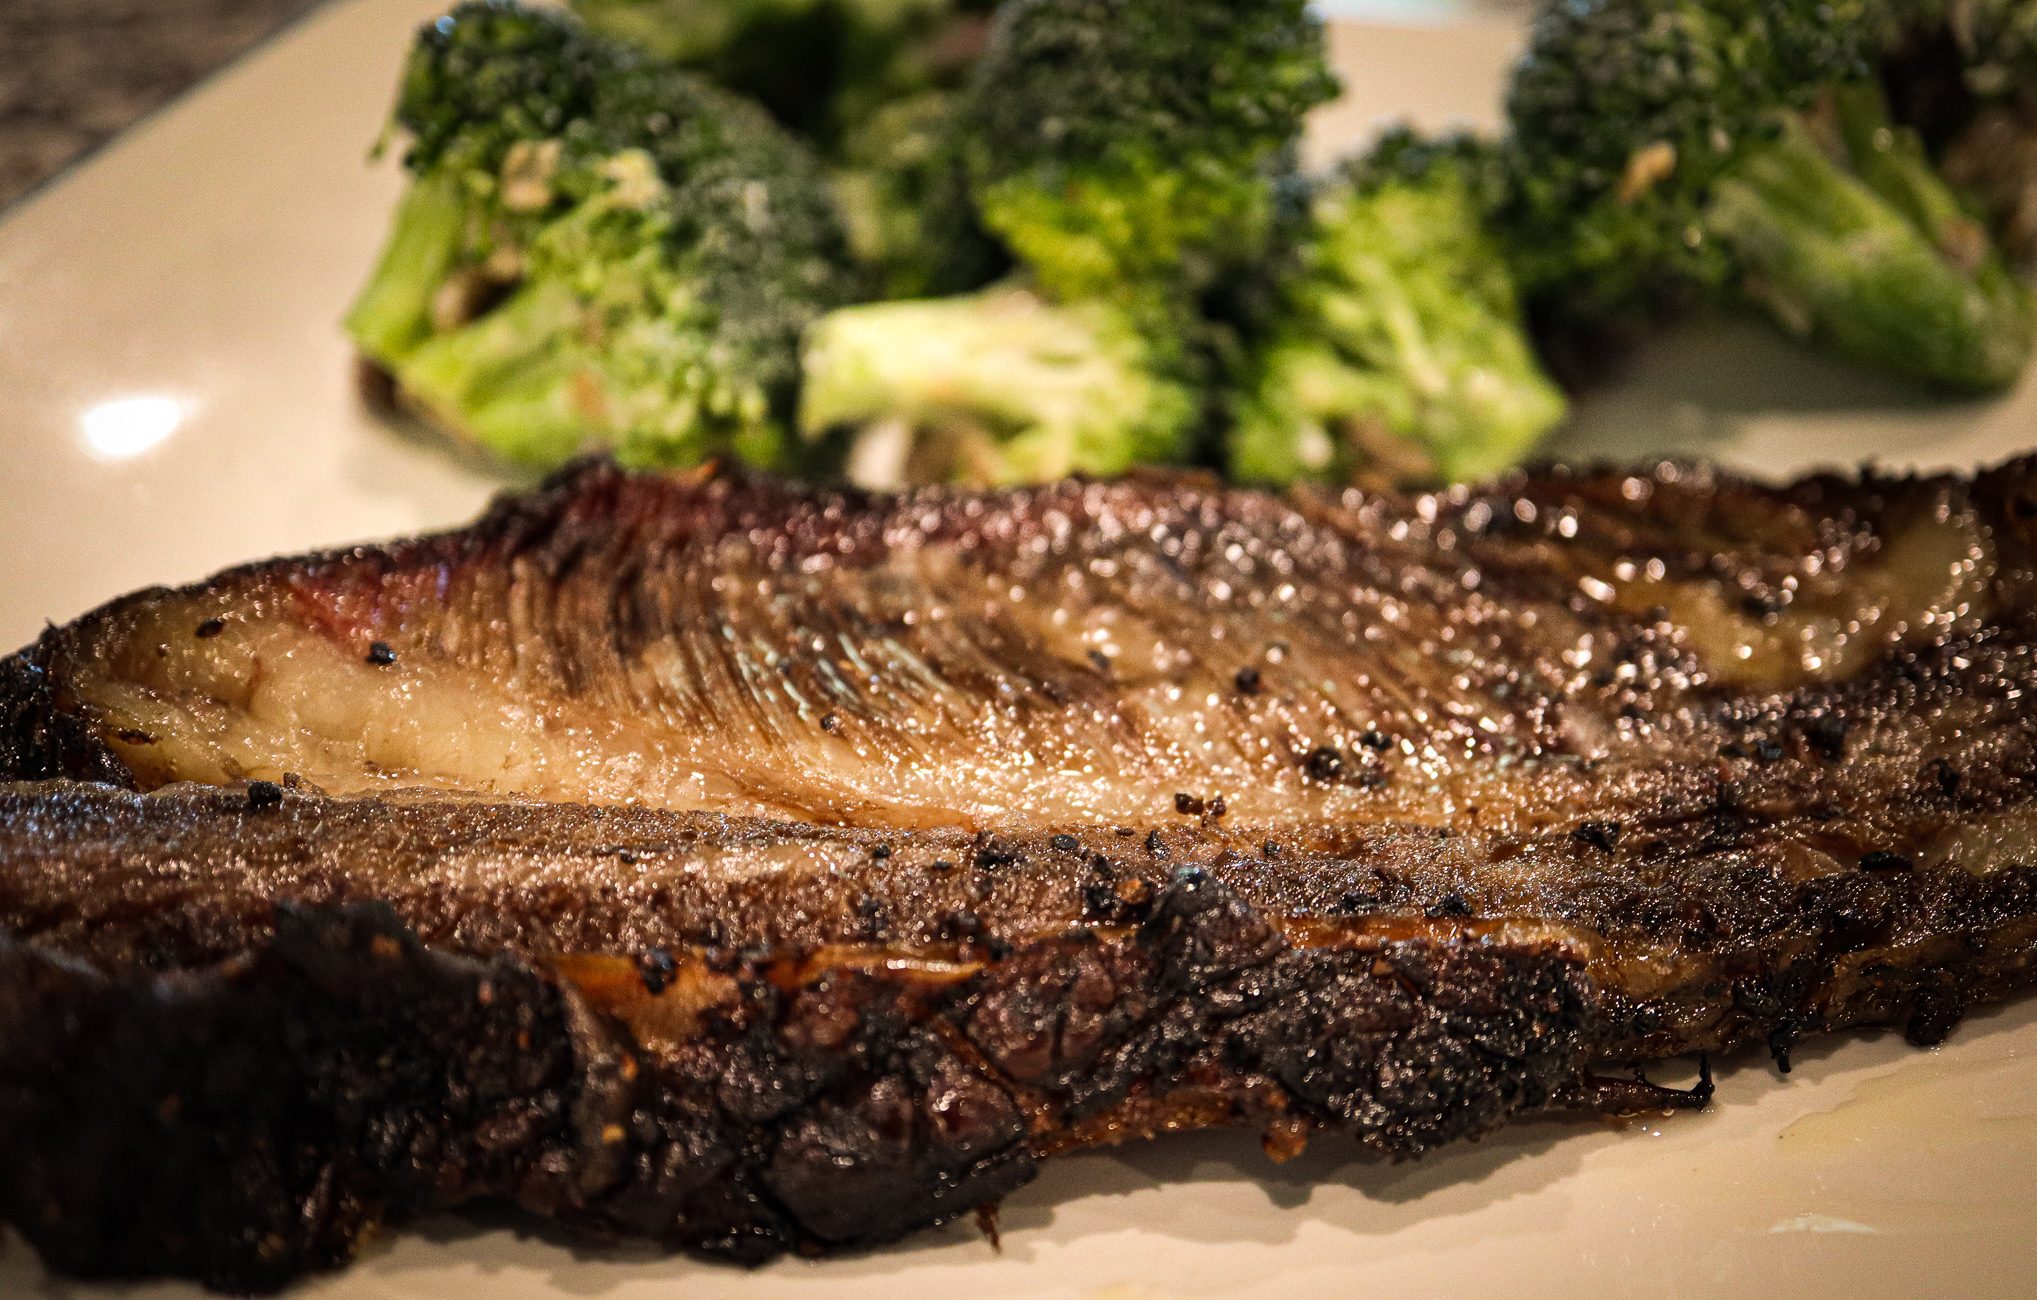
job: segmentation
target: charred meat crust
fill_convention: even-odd
[[[1058,1151],[1214,1124],[1263,1126],[1276,1153],[1321,1129],[1405,1158],[1537,1110],[1701,1103],[1607,1076],[1660,1056],[1764,1042],[1783,1065],[1799,1036],[1854,1024],[1896,1024],[1921,1043],[2036,977],[2037,628],[2030,462],[1971,479],[1819,478],[1772,490],[1692,467],[1529,476],[1417,500],[1344,493],[1278,498],[1181,482],[1081,484],[997,496],[808,494],[733,475],[669,481],[585,464],[454,534],[246,567],[190,589],[129,596],[0,664],[0,774],[34,783],[0,790],[0,1212],[62,1270],[109,1275],[182,1274],[258,1290],[345,1261],[369,1227],[483,1197],[733,1260],[872,1245],[997,1199]],[[512,745],[658,713],[723,765],[721,794],[600,807],[613,791],[476,784],[464,768],[390,770],[366,751],[330,766],[334,795],[205,746],[240,722],[258,742],[315,715],[333,681],[413,707],[497,691],[460,725],[558,711]],[[1150,665],[1054,635],[1053,612],[1143,634]],[[1027,786],[1034,738],[1075,770],[1121,763],[1115,785]],[[279,681],[259,712],[255,683],[298,653],[330,675]],[[298,752],[315,760],[361,719],[345,714]],[[905,780],[881,760],[924,743]],[[1205,763],[1185,733],[1233,745]]]
[[[0,777],[11,780],[47,780],[67,777],[133,788],[133,775],[76,707],[63,700],[46,666],[30,653],[0,659]]]
[[[567,995],[515,960],[478,962],[427,953],[384,913],[283,909],[268,943],[213,968],[158,977],[116,977],[0,936],[0,1144],[8,1153],[0,1209],[54,1267],[75,1275],[108,1278],[179,1274],[230,1290],[267,1290],[349,1260],[360,1238],[386,1216],[503,1195],[543,1211],[570,1200],[589,1136],[576,1131],[574,1100],[585,1087],[591,1044],[577,1041],[563,1008]]]
[[[1911,865],[1758,890],[1745,908],[1780,908],[1760,942],[1717,948],[1718,962],[1661,997],[1632,997],[1575,927],[1449,916],[1406,896],[1390,907],[1283,916],[1246,901],[1253,875],[1223,851],[1207,867],[1177,864],[1203,850],[1181,841],[1176,865],[1136,877],[1152,891],[1103,920],[1027,932],[1044,913],[990,905],[964,940],[880,942],[697,947],[583,955],[459,930],[473,902],[438,893],[426,859],[421,890],[390,903],[245,904],[207,928],[132,947],[48,929],[49,913],[17,894],[0,911],[24,938],[0,947],[0,1208],[59,1269],[102,1276],[192,1275],[229,1290],[261,1290],[345,1261],[371,1226],[479,1198],[507,1199],[601,1235],[627,1234],[734,1260],[876,1245],[1003,1196],[1058,1151],[1216,1124],[1260,1126],[1285,1146],[1314,1131],[1352,1136],[1389,1157],[1411,1157],[1534,1111],[1701,1103],[1601,1076],[1622,1060],[1749,1039],[1775,1042],[1852,1023],[1905,1023],[1920,1040],[1940,1035],[1965,1006],[2026,984],[2037,939],[2029,879]],[[257,812],[232,792],[134,794],[70,786],[71,810],[27,831],[121,847],[159,838],[164,862],[183,856],[179,817],[235,823],[250,852],[327,833],[363,845],[354,820],[392,810],[301,795]],[[519,809],[556,826],[567,849],[587,834],[652,870],[686,818]],[[1000,846],[998,871],[1022,873],[1058,836]],[[104,882],[137,917],[164,914],[127,880]],[[172,880],[195,907],[226,884]],[[490,820],[454,825],[471,852]],[[82,853],[88,895],[105,859]],[[510,842],[530,828],[510,815],[498,832]],[[594,884],[570,909],[602,907]],[[905,848],[885,862],[919,867]]]
[[[679,957],[674,981],[652,994],[637,962],[476,960],[431,953],[385,908],[281,908],[268,941],[223,964],[169,975],[110,975],[28,944],[0,943],[0,1209],[56,1268],[90,1277],[184,1274],[230,1290],[265,1290],[346,1261],[373,1225],[484,1197],[505,1198],[585,1227],[751,1262],[784,1251],[872,1246],[994,1200],[1029,1179],[1040,1157],[1076,1144],[1123,1140],[1188,1124],[1285,1122],[1349,1133],[1396,1157],[1487,1131],[1514,1114],[1585,1100],[1590,1013],[1577,961],[1562,952],[1411,941],[1300,948],[1204,873],[1184,870],[1135,929],[1046,938],[995,956],[958,951],[948,960]]]

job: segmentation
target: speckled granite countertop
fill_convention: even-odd
[[[0,0],[0,208],[7,205],[83,154],[319,2],[315,0]]]

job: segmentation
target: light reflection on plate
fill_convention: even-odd
[[[108,462],[129,460],[146,452],[171,437],[184,422],[191,405],[183,399],[162,394],[145,394],[104,400],[90,407],[81,414],[79,424],[85,448],[96,459]]]

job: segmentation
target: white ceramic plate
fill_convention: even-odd
[[[1915,1053],[1890,1036],[1811,1044],[1786,1080],[1752,1056],[1725,1071],[1713,1112],[1659,1124],[1540,1123],[1400,1169],[1359,1162],[1332,1141],[1277,1169],[1245,1134],[1205,1135],[1056,1162],[1004,1206],[1002,1253],[960,1226],[862,1260],[784,1263],[752,1274],[639,1252],[584,1253],[504,1224],[435,1223],[302,1292],[328,1300],[430,1295],[446,1300],[690,1294],[747,1297],[1255,1296],[1489,1294],[2029,1295],[2037,1274],[2037,1000],[1975,1016],[1943,1050]],[[349,0],[326,9],[0,221],[0,643],[12,646],[114,594],[148,583],[189,580],[241,559],[464,521],[501,480],[375,424],[353,402],[348,352],[334,324],[373,255],[398,184],[390,168],[365,165],[409,33],[435,0]],[[1794,352],[1762,333],[1694,328],[1652,349],[1629,382],[1590,401],[1558,449],[1581,455],[1700,451],[1771,473],[1866,459],[1969,467],[2037,444],[2037,386],[2006,402],[1948,407]],[[1489,124],[1516,29],[1490,24],[1339,28],[1337,46],[1352,94],[1318,124],[1317,152],[1352,143],[1382,116]],[[54,1289],[17,1243],[0,1254],[0,1296]],[[128,1293],[140,1299],[194,1294],[165,1286]]]

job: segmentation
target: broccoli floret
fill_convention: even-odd
[[[762,103],[782,123],[806,133],[822,132],[830,117],[844,38],[840,0],[572,0],[573,11],[593,30],[639,48],[658,59],[690,68],[722,87]]]
[[[835,184],[857,257],[874,268],[885,298],[915,298],[970,291],[991,283],[1009,269],[1010,257],[978,221],[962,169],[953,93],[933,90],[887,105],[850,130],[839,147],[843,164]]]
[[[1706,220],[1739,267],[1741,287],[1792,334],[1825,342],[1847,356],[1963,390],[1987,393],[2013,385],[2037,344],[2037,302],[2014,276],[1983,225],[1959,202],[1932,168],[1915,134],[1890,123],[1878,86],[1860,82],[1832,93],[1823,112],[1812,118],[1785,117],[1775,136],[1716,182]]]
[[[395,119],[412,140],[405,162],[413,177],[384,254],[347,322],[365,356],[389,372],[402,396],[436,423],[512,460],[552,464],[588,446],[609,447],[636,464],[683,464],[726,453],[785,468],[805,454],[791,427],[797,398],[799,337],[813,318],[851,298],[846,247],[821,165],[754,106],[548,13],[486,2],[467,5],[424,29],[406,71]]]
[[[846,435],[848,477],[866,487],[890,487],[909,482],[1007,484],[1046,481],[1074,474],[1113,475],[1138,464],[1179,460],[1200,420],[1203,402],[1192,359],[1176,346],[1182,329],[1160,305],[1121,307],[1094,300],[1055,306],[1027,288],[1007,283],[975,295],[850,307],[824,318],[809,338],[802,424],[812,439]]]
[[[830,139],[837,146],[887,107],[931,93],[961,90],[987,46],[995,0],[836,0],[842,7],[842,41]]]
[[[1974,198],[2005,252],[2026,279],[2037,280],[2037,3],[2032,0],[1935,0],[1945,6],[1941,20],[1914,31],[1884,76],[1895,98],[1898,118],[1920,130],[1947,180]]]
[[[574,11],[597,30],[695,70],[728,89],[760,100],[783,122],[825,144],[884,105],[925,90],[956,88],[980,51],[989,0],[572,0]]]
[[[2005,99],[2037,93],[2037,4],[2030,0],[1947,0],[1946,24],[1964,57],[1964,76],[1971,91],[1984,100]]]
[[[1708,187],[1767,126],[1772,111],[1809,103],[1818,85],[1854,76],[1864,65],[1863,46],[1871,40],[1854,5],[1830,18],[1831,29],[1805,26],[1813,17],[1811,0],[1580,0],[1548,6],[1535,23],[1529,51],[1515,69],[1506,105],[1519,161],[1519,209],[1510,216],[1522,235],[1516,259],[1525,282],[1534,292],[1557,291],[1582,314],[1597,315],[1644,306],[1671,285],[1722,285],[1731,275],[1730,263],[1711,238],[1704,219]]]
[[[1325,64],[1321,30],[1302,0],[1018,0],[1004,7],[965,104],[965,157],[982,220],[1029,267],[1048,294],[1066,300],[1111,293],[1128,283],[1164,284],[1193,295],[1264,249],[1272,225],[1275,180],[1288,169],[1304,115],[1336,91]]]
[[[1940,385],[1968,390],[1999,388],[2018,370],[2003,354],[2029,345],[2028,303],[1999,289],[2000,257],[1948,232],[1942,217],[1957,201],[1906,141],[1864,150],[1817,138],[1809,113],[1864,86],[1923,9],[1904,0],[1578,0],[1545,10],[1511,88],[1508,106],[1519,162],[1509,217],[1518,272],[1536,302],[1573,321],[1642,313],[1667,297],[1720,298],[1763,305],[1795,333]],[[1954,330],[1927,348],[1914,346],[1926,323]]]
[[[1301,1],[1020,0],[1001,10],[986,56],[948,124],[938,101],[925,101],[919,132],[871,133],[898,157],[903,137],[931,164],[922,171],[877,166],[876,174],[924,178],[867,207],[890,215],[893,248],[927,240],[929,214],[960,229],[972,209],[1014,265],[1006,282],[978,294],[851,308],[822,321],[809,342],[802,423],[811,438],[846,438],[852,474],[863,482],[942,480],[998,483],[1120,471],[1134,464],[1187,458],[1206,431],[1214,332],[1201,307],[1220,272],[1263,251],[1305,110],[1330,92],[1319,30]],[[953,264],[931,273],[908,257],[893,287],[940,286]],[[912,256],[949,258],[967,242],[942,235]],[[959,156],[964,188],[955,192],[949,149]],[[994,265],[977,257],[969,275]]]
[[[1474,479],[1510,466],[1565,415],[1566,401],[1537,363],[1503,249],[1487,228],[1487,212],[1503,184],[1497,147],[1467,139],[1428,143],[1397,131],[1373,151],[1310,183],[1270,316],[1249,352],[1228,452],[1232,473],[1243,479],[1276,483],[1302,478],[1347,479],[1357,473],[1407,479]]]

